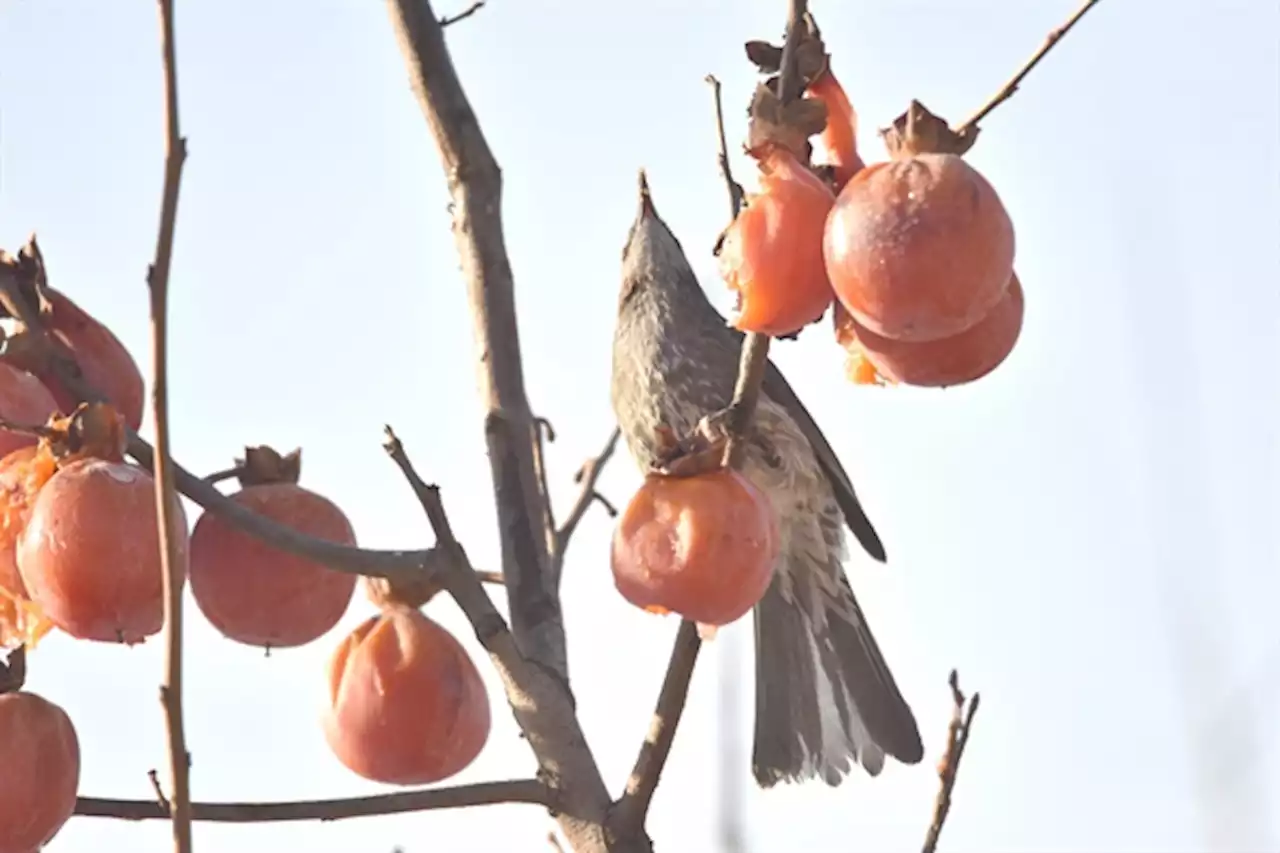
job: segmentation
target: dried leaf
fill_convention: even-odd
[[[766,85],[762,84],[757,87],[750,106],[747,147],[749,152],[758,158],[764,156],[772,146],[782,147],[794,154],[802,163],[808,163],[810,152],[809,137],[822,132],[826,125],[827,113],[825,104],[815,99],[802,98],[783,106],[777,95]]]

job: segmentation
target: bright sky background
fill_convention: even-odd
[[[774,355],[841,455],[891,552],[888,568],[855,555],[848,570],[929,745],[925,763],[844,783],[754,791],[744,739],[733,781],[746,797],[750,851],[918,849],[930,814],[949,705],[945,681],[951,666],[984,697],[942,847],[952,851],[1267,850],[1279,845],[1280,772],[1277,487],[1280,182],[1280,7],[1272,0],[1103,2],[987,123],[970,161],[992,180],[1015,219],[1028,317],[1018,349],[998,372],[972,386],[943,392],[855,388],[843,381],[841,352],[819,328]],[[365,546],[418,547],[430,541],[420,510],[380,446],[382,423],[394,424],[427,477],[441,483],[454,525],[477,564],[496,567],[498,549],[466,311],[441,170],[381,3],[370,0],[177,2],[182,126],[190,141],[171,285],[175,453],[197,473],[223,467],[248,442],[305,448],[303,482],[342,504]],[[722,77],[734,145],[754,79],[741,42],[781,34],[782,0],[492,3],[448,34],[455,61],[505,174],[506,233],[516,276],[529,396],[561,434],[550,452],[560,507],[572,499],[572,472],[609,434],[609,351],[621,250],[633,212],[636,168],[648,167],[657,205],[682,240],[714,301],[729,304],[709,253],[727,208],[716,166],[708,71]],[[149,358],[144,271],[153,251],[162,173],[161,76],[153,1],[9,0],[0,4],[0,244],[13,251],[36,230],[56,284],[110,325],[145,365]],[[358,597],[338,630],[307,648],[271,656],[224,641],[189,606],[186,698],[195,795],[202,801],[334,797],[383,791],[346,771],[326,749],[317,721],[327,656],[343,634],[373,611]],[[915,97],[956,122],[981,104],[1069,12],[1075,0],[813,0],[839,72],[864,118],[862,144],[870,160],[883,155],[875,134]],[[608,780],[619,789],[645,730],[677,623],[634,611],[614,591],[607,566],[608,519],[593,509],[572,546],[564,592],[571,660],[583,723]],[[32,658],[29,687],[66,707],[80,730],[84,795],[148,798],[147,769],[164,766],[158,641],[132,650],[51,637]],[[550,818],[532,806],[315,824],[197,827],[199,851],[545,851]],[[651,833],[664,853],[716,850],[718,665],[728,643],[750,636],[747,619],[708,649],[651,819]],[[169,827],[75,818],[48,849],[53,853],[167,850]],[[501,704],[488,748],[456,782],[529,775],[535,764]],[[623,503],[639,479],[623,455],[607,470],[603,491]],[[479,651],[453,605],[442,600],[428,610]],[[741,653],[742,738],[750,737],[750,656]]]

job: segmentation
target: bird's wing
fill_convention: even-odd
[[[766,366],[762,389],[765,395],[784,408],[806,436],[831,484],[838,504],[851,531],[868,554],[881,563],[886,561],[886,553],[882,542],[860,504],[850,479],[829,443],[782,373],[770,360]]]

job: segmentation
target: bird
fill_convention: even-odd
[[[885,563],[886,552],[834,450],[777,366],[767,363],[759,402],[748,435],[742,473],[769,497],[778,517],[781,547],[769,588],[753,610],[755,645],[755,719],[751,772],[760,788],[819,779],[834,788],[859,764],[873,778],[882,771],[887,756],[909,765],[922,761],[923,748],[916,719],[894,680],[844,572],[846,525],[869,556]],[[640,171],[639,204],[624,247],[611,364],[611,404],[629,454],[643,473],[660,465],[671,435],[690,435],[703,417],[724,410],[731,402],[744,334],[729,326],[704,293],[678,239],[657,212],[645,173]]]

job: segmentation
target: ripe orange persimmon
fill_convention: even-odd
[[[761,599],[771,580],[780,545],[776,514],[768,497],[739,472],[725,468],[685,477],[650,474],[631,500],[618,522],[612,541],[611,564],[616,587],[631,604],[655,612],[673,612],[704,625],[725,626],[747,613]]]
[[[825,224],[824,247],[826,268],[837,297],[860,325],[884,337],[905,341],[927,341],[955,335],[977,324],[1003,297],[1012,272],[1015,244],[1013,224],[996,191],[978,171],[954,154],[921,153],[863,168],[842,190]]]
[[[293,647],[309,643],[329,631],[343,616],[353,595],[358,576],[333,570],[312,560],[285,552],[237,529],[220,517],[207,511],[198,519],[191,537],[190,583],[194,600],[209,622],[226,637],[245,644],[272,648]],[[346,545],[356,545],[355,535],[345,513],[328,499],[296,484],[300,459],[295,453],[283,458],[268,448],[250,448],[245,462],[249,465],[265,457],[268,461],[242,477],[243,488],[229,497],[236,503],[285,526],[311,536]]]
[[[330,701],[322,722],[329,748],[346,767],[364,778],[385,783],[406,785],[438,782],[463,770],[479,755],[488,737],[491,723],[489,701],[479,674],[462,646],[450,633],[417,610],[403,605],[390,605],[355,629],[337,648],[328,665]]]
[[[34,645],[53,625],[43,616],[38,606],[30,601],[16,563],[16,542],[26,525],[32,502],[41,487],[56,472],[55,459],[44,447],[26,446],[13,451],[0,459],[0,647],[12,647],[22,644]]]
[[[136,430],[140,428],[145,400],[145,385],[136,361],[112,331],[64,294],[51,287],[45,287],[43,293],[48,302],[41,313],[46,330],[73,355],[88,384],[107,397],[120,412],[130,427]],[[32,371],[47,385],[58,405],[65,411],[72,411],[79,401],[61,382],[47,364],[36,361],[31,366]]]
[[[60,408],[50,390],[34,375],[9,364],[0,362],[0,418],[15,424],[33,426],[43,425]],[[0,430],[0,458],[19,448],[36,445],[35,436],[9,430]]]
[[[1011,353],[1021,332],[1024,314],[1024,293],[1016,274],[1011,279],[1004,298],[976,325],[954,336],[927,342],[897,341],[880,336],[861,326],[846,314],[843,319],[846,326],[843,343],[850,352],[862,356],[878,375],[891,382],[924,387],[947,387],[975,381],[996,369]]]
[[[118,461],[88,457],[63,465],[38,493],[17,546],[17,566],[31,598],[57,627],[76,638],[134,644],[159,632],[163,624],[163,598],[158,529],[153,479],[145,469]],[[186,520],[180,503],[174,501],[180,535],[181,572],[185,578],[188,543]]]
[[[738,294],[739,305],[732,324],[739,329],[776,335],[789,334],[820,318],[834,299],[823,262],[822,229],[835,198],[831,191],[787,150],[774,146],[761,162],[761,192],[751,196],[726,233],[718,255],[718,267],[726,283]]]
[[[25,692],[14,692],[0,695],[0,792],[0,853],[35,853],[54,837],[74,811],[80,774],[80,750],[75,728],[63,709],[36,694]]]
[[[838,192],[865,165],[857,150],[857,115],[845,91],[829,66],[821,76],[807,87],[806,96],[823,102],[827,109],[827,123],[823,132],[816,137],[813,144],[815,160],[832,168]]]

